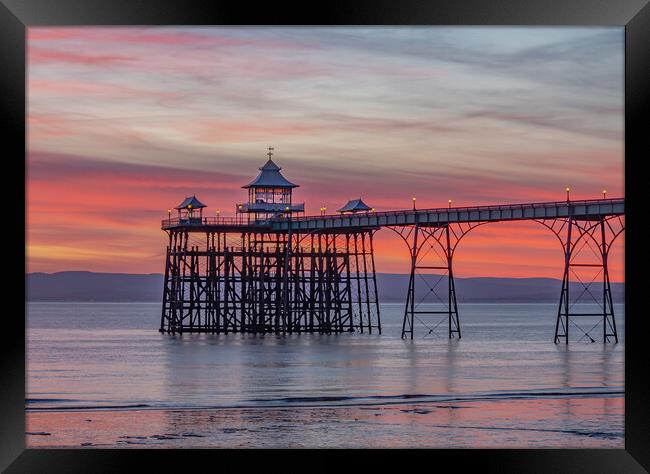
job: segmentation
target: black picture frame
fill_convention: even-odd
[[[16,174],[4,182],[11,193],[5,200],[18,210],[25,199],[25,81],[25,35],[27,27],[46,25],[354,25],[516,25],[625,26],[625,171],[626,229],[625,271],[626,293],[625,388],[625,449],[517,450],[512,449],[418,450],[420,466],[429,469],[443,468],[458,471],[469,467],[490,472],[587,472],[592,473],[647,472],[650,468],[650,394],[647,383],[648,357],[643,342],[650,334],[641,299],[643,278],[641,274],[642,246],[648,228],[642,224],[643,161],[648,155],[650,134],[644,126],[650,116],[650,7],[647,0],[496,0],[432,1],[402,0],[398,2],[385,0],[283,4],[272,2],[253,4],[232,1],[180,0],[0,0],[0,133],[4,133],[3,150],[5,169],[10,163]],[[322,468],[338,469],[339,456],[364,462],[366,470],[384,464],[386,458],[403,452],[372,450],[354,452],[308,451],[306,459],[298,461],[293,452],[271,451],[244,452],[235,450],[63,450],[25,449],[25,324],[20,315],[25,313],[25,286],[18,274],[25,269],[25,254],[4,249],[5,302],[14,301],[15,311],[6,304],[0,316],[3,322],[0,416],[1,424],[0,467],[8,473],[41,472],[108,472],[165,469],[189,469],[192,463],[205,463],[215,469],[240,469],[253,461],[261,462],[265,469],[289,470]],[[8,245],[24,246],[25,224],[15,211],[3,231],[17,242]],[[408,451],[406,466],[419,469]]]

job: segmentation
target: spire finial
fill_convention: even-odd
[[[267,154],[269,156],[269,160],[270,160],[273,154],[274,148],[275,147],[269,146],[268,149],[269,150]]]

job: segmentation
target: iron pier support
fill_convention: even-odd
[[[592,332],[600,326],[602,330],[602,343],[618,343],[618,339],[608,264],[608,255],[613,242],[624,230],[624,223],[622,217],[617,217],[601,217],[589,219],[578,219],[571,217],[556,220],[550,224],[543,222],[549,229],[553,230],[562,243],[564,254],[564,269],[556,322],[554,339],[555,343],[569,343],[570,326],[573,325],[578,334],[577,341],[587,340],[591,342],[595,342]],[[599,278],[603,284],[598,296],[592,292],[592,286]],[[598,306],[596,311],[589,309],[580,311],[576,304]],[[574,321],[575,318],[587,321],[588,329]],[[577,295],[571,299],[574,291]],[[592,326],[595,319],[596,324]]]
[[[166,333],[202,332],[221,333],[239,332],[252,333],[337,333],[351,331],[381,332],[372,241],[373,229],[357,229],[351,232],[320,231],[316,233],[301,234],[294,232],[204,232],[170,231],[166,256],[160,331]]]

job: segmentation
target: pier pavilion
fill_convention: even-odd
[[[166,254],[164,291],[160,331],[172,333],[194,332],[299,333],[381,332],[381,322],[378,302],[373,251],[373,235],[378,227],[365,225],[331,229],[314,229],[305,232],[274,228],[274,223],[292,221],[304,214],[304,203],[293,203],[293,190],[299,186],[283,177],[280,167],[272,160],[273,149],[269,147],[268,158],[255,179],[242,187],[248,191],[248,201],[236,205],[234,218],[196,216],[196,209],[203,210],[195,196],[188,198],[177,207],[179,214],[175,219],[169,216],[161,225],[170,238]]]

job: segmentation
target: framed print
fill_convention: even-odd
[[[2,467],[8,472],[108,472],[216,461],[226,468],[255,460],[295,469],[284,450],[315,457],[360,456],[370,462],[415,453],[426,463],[441,457],[464,468],[503,472],[643,472],[648,469],[648,413],[640,266],[644,228],[640,167],[647,148],[648,80],[650,7],[643,1],[522,4],[518,2],[347,3],[314,11],[277,5],[248,8],[227,2],[2,1],[2,111],[8,162],[19,163],[7,197],[7,231],[26,252],[7,251],[7,300],[22,308],[6,311]],[[26,278],[16,285],[18,266]]]

